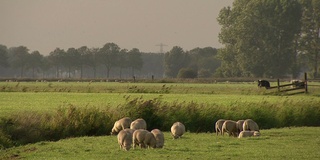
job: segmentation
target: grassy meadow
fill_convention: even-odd
[[[320,159],[320,139],[318,135],[320,131],[320,127],[296,127],[288,128],[261,130],[261,137],[244,138],[240,139],[226,136],[217,136],[213,133],[191,133],[187,132],[181,139],[173,140],[169,132],[165,132],[165,146],[161,149],[142,149],[138,148],[127,151],[120,150],[118,145],[116,136],[81,137],[65,139],[55,142],[45,141],[4,150],[0,150],[0,159],[76,159],[163,159],[298,159]]]
[[[292,95],[262,88],[258,88],[256,82],[224,82],[202,83],[141,83],[99,82],[0,82],[0,117],[2,121],[0,125],[4,131],[13,134],[2,139],[0,134],[0,143],[12,138],[16,140],[14,147],[6,148],[0,148],[0,159],[17,159],[21,158],[32,159],[154,159],[319,159],[320,139],[318,135],[320,131],[320,91],[319,82],[310,82],[309,93]],[[129,115],[133,117],[143,116],[150,117],[150,125],[163,127],[166,140],[164,149],[135,149],[128,152],[120,150],[115,136],[108,135],[110,129],[117,118]],[[261,128],[261,137],[239,139],[226,136],[217,136],[213,133],[214,123],[219,118],[231,119],[235,120],[249,118],[256,120]],[[188,131],[181,139],[173,140],[168,131],[168,125],[179,120],[185,122]],[[45,140],[41,141],[32,139],[28,142],[24,137],[41,137],[46,130],[51,131],[45,136],[54,136],[53,140]],[[102,124],[108,127],[96,132],[89,128],[93,125],[97,131]],[[39,131],[27,131],[30,129],[39,127]],[[18,143],[18,138],[22,138],[25,143]],[[17,128],[12,128],[12,124],[17,125]],[[63,139],[58,138],[64,133]],[[77,124],[78,128],[71,125]],[[272,86],[277,85],[273,81]],[[82,130],[81,126],[87,128]],[[12,146],[12,142],[7,146]]]

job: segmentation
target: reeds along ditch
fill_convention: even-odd
[[[123,117],[128,116],[132,119],[141,118],[145,119],[149,130],[157,128],[163,131],[169,131],[171,126],[174,122],[179,121],[185,124],[187,131],[192,132],[214,132],[214,124],[219,118],[237,120],[250,118],[255,120],[261,129],[278,128],[292,126],[320,126],[320,106],[315,102],[306,100],[296,101],[285,101],[278,103],[271,103],[264,101],[258,103],[254,102],[241,102],[227,106],[220,106],[216,104],[201,104],[193,102],[165,102],[157,98],[150,100],[146,100],[142,98],[136,98],[132,99],[128,98],[125,103],[116,107],[104,106],[106,107],[79,107],[72,105],[65,107],[61,107],[52,113],[23,112],[14,114],[0,120],[0,149],[30,143],[47,140],[52,141],[70,137],[89,136],[109,135],[115,121]]]

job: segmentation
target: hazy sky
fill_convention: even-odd
[[[17,47],[22,45],[27,47],[32,51],[38,50],[42,55],[47,55],[57,47],[66,50],[71,47],[78,48],[85,45],[89,47],[97,47],[101,48],[105,44],[111,42],[116,43],[121,49],[125,48],[129,50],[133,48],[137,48],[143,52],[160,52],[160,47],[155,45],[162,43],[167,45],[163,51],[169,51],[174,46],[179,46],[186,50],[190,50],[197,47],[213,47],[218,48],[222,46],[218,41],[218,35],[220,28],[216,19],[220,10],[224,7],[232,5],[233,0],[0,0],[0,43],[9,47]]]

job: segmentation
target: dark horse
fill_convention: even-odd
[[[258,86],[261,87],[266,87],[264,88],[269,89],[270,88],[270,84],[269,81],[265,80],[258,80]]]

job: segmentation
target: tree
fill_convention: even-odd
[[[98,54],[99,48],[92,48],[90,49],[86,47],[88,46],[83,46],[79,48],[78,51],[80,53],[81,57],[81,64],[80,70],[81,68],[81,73],[80,77],[82,78],[83,70],[83,65],[91,67],[93,70],[93,77],[96,78],[96,75],[98,63],[98,58],[96,58],[97,54]]]
[[[239,67],[240,75],[243,76],[254,76],[258,77],[265,76],[281,77],[290,71],[290,67],[293,65],[294,47],[294,38],[299,32],[300,27],[301,7],[297,0],[275,0],[269,1],[253,0],[249,1],[237,0],[233,4],[233,8],[228,7],[221,10],[218,18],[217,19],[222,28],[219,37],[220,42],[224,44],[226,48],[225,50],[221,50],[220,57],[223,61],[221,69],[230,69],[234,71],[227,71],[230,73],[235,72]]]
[[[28,59],[29,53],[28,54],[29,49],[27,47],[23,46],[18,46],[20,47],[13,47],[9,49],[9,52],[12,56],[11,62],[11,66],[14,68],[19,68],[20,70],[20,77],[22,78],[24,76],[24,72],[28,63]]]
[[[50,63],[49,56],[42,56],[41,62],[41,66],[40,69],[42,72],[42,78],[44,78],[47,71],[49,71],[51,67]]]
[[[63,65],[66,69],[67,67],[68,73],[68,78],[71,78],[71,72],[75,71],[80,65],[81,67],[82,61],[81,63],[81,58],[80,53],[76,50],[78,49],[73,48],[69,48],[63,55]]]
[[[198,77],[206,78],[210,77],[221,64],[219,59],[215,58],[217,57],[217,49],[210,47],[206,47],[204,48],[196,48],[189,51],[190,55],[191,61],[189,65],[194,71],[203,72],[197,76],[200,76]]]
[[[0,43],[0,66],[5,67],[7,67],[9,65],[8,60],[8,50],[6,46],[5,45],[1,45]]]
[[[89,64],[87,63],[91,63],[90,60],[91,56],[90,58],[91,55],[90,50],[87,46],[83,46],[79,48],[78,47],[77,51],[80,57],[79,56],[79,61],[78,65],[79,63],[80,73],[80,79],[82,79],[83,75],[83,69],[84,65]]]
[[[181,47],[175,46],[171,49],[171,51],[166,53],[165,56],[165,75],[168,77],[174,78],[177,77],[178,73],[180,69],[185,67],[187,66],[189,62],[189,58],[187,53],[185,53]]]
[[[120,71],[119,73],[119,77],[121,80],[122,76],[122,70],[123,68],[127,68],[129,65],[129,61],[128,57],[129,58],[128,54],[128,50],[126,49],[121,49],[120,53],[119,51],[118,60],[119,62],[117,66],[118,66]]]
[[[100,49],[98,53],[98,57],[101,64],[102,64],[106,67],[107,71],[107,78],[109,78],[110,72],[111,69],[116,66],[118,62],[117,58],[118,54],[120,51],[120,47],[114,43],[108,43],[104,45],[103,48]]]
[[[308,59],[307,64],[312,68],[313,76],[314,78],[319,77],[319,67],[320,55],[319,57],[320,51],[320,1],[318,0],[301,0],[301,3],[303,7],[302,26],[301,32],[301,36],[300,40],[299,40],[301,53],[305,55]]]
[[[128,67],[130,67],[132,72],[132,76],[134,76],[134,73],[135,69],[140,70],[141,70],[142,66],[143,66],[143,62],[141,56],[141,54],[139,50],[140,49],[134,48],[128,52]]]
[[[33,51],[30,55],[29,57],[27,66],[32,69],[32,77],[35,78],[35,73],[37,70],[38,72],[41,67],[43,62],[43,60],[42,62],[43,56],[44,55],[41,55],[39,51]]]
[[[63,49],[57,48],[52,52],[50,52],[48,58],[50,62],[54,67],[55,65],[56,71],[56,78],[59,78],[60,76],[60,70],[63,64],[63,60],[65,52]]]

